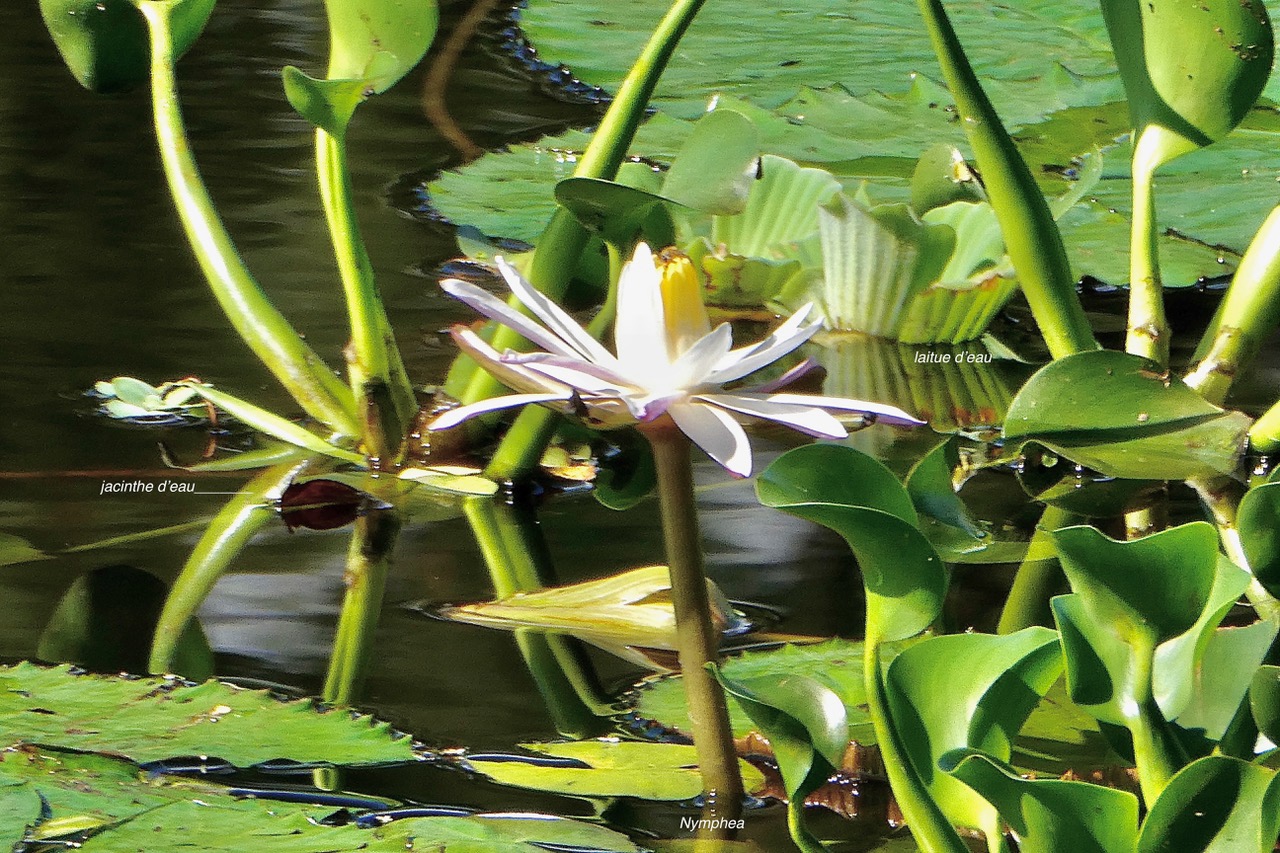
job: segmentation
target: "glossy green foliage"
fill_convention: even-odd
[[[46,26],[65,64],[81,85],[94,92],[109,93],[131,89],[146,82],[149,74],[149,49],[146,22],[130,0],[40,0],[40,10]],[[201,33],[214,8],[215,0],[182,0],[173,13],[174,60],[187,51]]]
[[[921,517],[922,527],[932,524],[944,525],[961,533],[976,545],[989,535],[978,525],[954,487],[953,473],[960,465],[958,446],[954,437],[948,437],[939,443],[912,467],[905,480],[906,489]]]
[[[802,801],[806,795],[820,786],[841,763],[848,742],[845,706],[838,695],[815,679],[796,673],[731,679],[716,667],[715,672],[718,681],[771,744],[789,799]]]
[[[760,474],[756,487],[761,503],[836,530],[846,541],[857,558],[867,594],[866,639],[873,644],[903,639],[924,631],[938,618],[948,582],[944,564],[918,527],[919,519],[909,494],[895,476],[879,462],[849,446],[811,445],[785,453]]]
[[[887,668],[886,687],[893,727],[915,771],[951,823],[981,830],[991,842],[1001,834],[998,815],[982,798],[938,769],[940,758],[954,749],[975,748],[1007,761],[1011,756],[1013,740],[1027,718],[1059,676],[1062,666],[1057,633],[1046,628],[1030,628],[1008,635],[960,634],[930,638],[903,651]],[[937,674],[945,669],[965,673],[962,679],[941,679]]]
[[[653,170],[640,166],[652,179],[652,187],[636,180],[629,186],[621,173],[617,182],[576,176],[557,183],[554,197],[587,228],[627,252],[639,236],[660,247],[674,242],[670,211],[663,208],[666,203],[704,213],[730,215],[743,211],[758,167],[759,144],[756,126],[740,113],[723,109],[711,112],[696,123],[665,174],[660,178]],[[645,227],[661,209],[664,213],[655,226]]]
[[[1179,772],[1151,808],[1143,824],[1137,845],[1138,853],[1267,853],[1273,850],[1280,832],[1280,790],[1275,772],[1239,759],[1223,756],[1208,756],[1188,765]]]
[[[1191,150],[1218,141],[1238,125],[1263,91],[1270,73],[1274,49],[1272,29],[1264,3],[1253,0],[1202,0],[1193,4],[1179,0],[1102,0],[1101,5],[1129,102],[1132,121],[1140,148],[1143,135],[1153,131],[1158,139],[1146,162],[1153,168]]]
[[[1261,583],[1274,595],[1280,594],[1280,483],[1273,482],[1260,485],[1248,491],[1240,501],[1237,517],[1237,525],[1240,535],[1240,540],[1251,570]]]
[[[1205,401],[1199,394],[1139,356],[1113,351],[1095,351],[1060,359],[1039,370],[1022,388],[1012,402],[1004,426],[1006,442],[1017,447],[1031,440],[1107,476],[1137,479],[1182,479],[1205,474],[1234,472],[1239,462],[1250,419],[1237,412],[1225,411]]]
[[[370,95],[384,92],[416,66],[434,40],[439,20],[437,0],[326,0],[325,6],[329,25],[330,55],[326,79],[314,78],[291,66],[284,69],[283,80],[286,94],[291,104],[304,118],[336,137],[342,135],[356,107]]]
[[[1089,783],[1049,779],[1035,780],[1024,778],[1012,767],[985,754],[960,751],[947,755],[944,763],[953,777],[973,789],[993,805],[1018,839],[1020,853],[1129,853],[1134,847],[1138,817],[1138,800],[1133,794]]]
[[[157,678],[127,679],[71,674],[69,667],[44,668],[25,663],[0,669],[0,728],[8,745],[17,742],[51,744],[70,749],[103,752],[144,762],[199,754],[244,767],[283,758],[304,762],[359,764],[414,760],[417,756],[410,738],[396,735],[388,724],[340,710],[321,712],[311,700],[281,701],[264,690],[246,690],[214,682],[188,686],[178,680]]]
[[[524,763],[517,755],[465,758],[469,768],[505,785],[584,797],[634,797],[648,800],[671,801],[692,799],[703,791],[694,746],[681,744],[636,742],[608,739],[549,744],[533,743],[520,745],[537,756],[565,759],[561,762],[531,760]],[[747,793],[758,790],[764,782],[761,772],[751,764],[740,760],[739,766]]]
[[[1252,713],[1260,731],[1274,742],[1280,741],[1280,667],[1272,665],[1258,667],[1253,677],[1249,691],[1249,697]]]

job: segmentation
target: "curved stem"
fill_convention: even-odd
[[[717,660],[720,636],[713,622],[698,525],[691,461],[691,442],[666,416],[642,428],[652,447],[656,467],[666,556],[668,563],[677,634],[677,645],[696,751],[709,807],[716,817],[735,821],[742,812],[743,789],[724,692],[706,665]]]
[[[826,853],[826,850],[818,839],[809,830],[804,819],[804,797],[798,795],[787,802],[787,823],[791,838],[798,848],[804,853]]]
[[[1063,242],[1047,202],[977,78],[952,27],[941,0],[917,0],[936,54],[973,152],[1022,289],[1053,358],[1099,348],[1077,294]]]
[[[1034,555],[1046,548],[1052,553],[1052,532],[1073,523],[1074,515],[1059,507],[1050,505],[1045,507],[1029,545],[1027,555],[1020,565],[1002,610],[997,629],[999,635],[1009,634],[1034,625],[1052,625],[1052,616],[1047,603],[1062,581],[1064,576],[1056,557],[1041,558]]]
[[[1170,731],[1153,695],[1153,679],[1155,644],[1151,638],[1134,638],[1131,645],[1130,674],[1136,687],[1135,694],[1136,707],[1127,724],[1133,739],[1134,754],[1142,795],[1149,809],[1172,778],[1190,759]]]
[[[448,109],[446,98],[448,83],[463,51],[474,35],[480,25],[497,4],[499,0],[476,0],[455,26],[444,43],[436,53],[428,68],[424,82],[421,102],[424,114],[441,136],[458,151],[464,162],[472,161],[484,154],[484,149],[477,145],[455,120]]]
[[[318,184],[342,284],[350,322],[351,339],[347,353],[349,379],[360,417],[366,452],[371,458],[386,461],[398,455],[417,407],[412,387],[402,362],[357,223],[347,163],[345,140],[317,128],[315,140]]]
[[[239,335],[306,412],[340,434],[358,435],[359,427],[350,390],[304,341],[267,297],[238,254],[208,194],[191,153],[177,97],[170,17],[174,4],[155,0],[134,0],[147,21],[150,37],[152,101],[156,134],[166,178],[186,236],[215,298]]]

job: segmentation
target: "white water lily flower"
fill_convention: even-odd
[[[614,355],[550,299],[536,290],[500,257],[497,264],[512,291],[541,324],[478,287],[454,278],[441,282],[442,289],[480,313],[513,329],[544,351],[498,353],[470,329],[459,325],[451,331],[458,346],[498,379],[520,393],[490,399],[448,411],[431,423],[430,430],[444,430],[483,413],[534,403],[548,405],[603,429],[630,424],[646,425],[667,416],[691,440],[734,475],[747,476],[751,470],[751,446],[738,420],[742,417],[770,420],[819,438],[845,438],[848,432],[830,411],[851,412],[894,424],[918,425],[923,422],[893,406],[851,399],[775,392],[812,365],[801,365],[767,386],[726,390],[724,385],[746,377],[798,348],[821,328],[821,320],[805,324],[811,306],[801,308],[760,343],[733,350],[729,323],[711,328],[693,268],[685,257],[668,263],[659,271],[648,245],[640,244],[622,271],[618,287]]]

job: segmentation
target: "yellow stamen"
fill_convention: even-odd
[[[673,247],[660,252],[657,261],[662,275],[661,288],[669,357],[672,361],[700,338],[710,332],[710,324],[702,298],[701,277],[688,256]]]

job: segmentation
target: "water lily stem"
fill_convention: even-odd
[[[173,60],[172,15],[177,4],[155,0],[134,0],[149,25],[151,62],[150,71],[155,129],[165,175],[186,236],[214,296],[239,335],[307,413],[341,434],[359,434],[353,398],[348,388],[299,335],[268,298],[241,259],[205,188],[190,148],[178,100]]]
[[[347,305],[351,334],[347,355],[349,380],[360,417],[365,451],[372,459],[391,461],[400,453],[409,424],[417,408],[415,397],[397,346],[359,229],[354,208],[344,139],[317,128],[315,140],[318,183]]]
[[[1158,262],[1157,229],[1154,198],[1154,168],[1148,168],[1142,150],[1143,135],[1136,146],[1133,167],[1133,208],[1131,230],[1130,297],[1126,350],[1154,361],[1162,369],[1169,365],[1170,333],[1164,310],[1162,286]]]
[[[386,577],[391,565],[391,556],[400,528],[400,519],[394,509],[374,509],[358,517],[350,542],[344,581],[346,588],[330,662],[322,692],[323,701],[331,704],[348,706],[354,703],[367,667],[382,606]]]
[[[714,817],[736,820],[742,811],[743,790],[724,692],[706,665],[718,659],[719,633],[713,622],[694,494],[690,441],[667,416],[641,428],[652,447],[656,469],[664,538],[677,628],[677,645],[695,744],[706,796]]]

